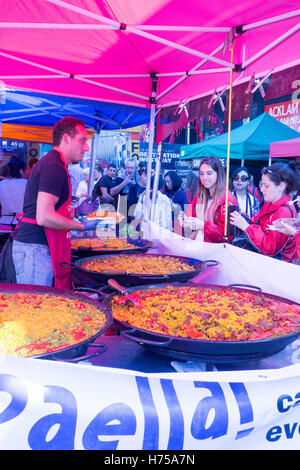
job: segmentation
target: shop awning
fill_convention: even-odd
[[[297,138],[289,140],[276,142],[271,143],[270,148],[270,158],[299,158],[300,160],[300,137],[297,137]]]
[[[44,127],[25,125],[2,124],[0,137],[4,139],[18,140],[23,141],[31,142],[48,143],[52,144],[52,128],[48,127]]]
[[[116,103],[109,103],[98,101],[61,96],[55,96],[39,93],[10,90],[6,90],[0,100],[0,121],[6,125],[10,124],[52,127],[60,119],[66,116],[72,115],[84,120],[88,128],[102,130],[110,130],[125,129],[142,125],[149,122],[150,116],[150,109]]]

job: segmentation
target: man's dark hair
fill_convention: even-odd
[[[78,118],[76,118],[72,116],[67,116],[69,117],[65,117],[56,123],[53,129],[53,133],[52,135],[53,141],[53,145],[54,147],[59,146],[62,140],[63,135],[66,134],[70,136],[72,138],[74,138],[77,133],[76,125],[77,126],[81,126],[85,128],[86,127],[84,121]]]
[[[117,168],[116,164],[112,162],[110,162],[107,167],[108,168]]]

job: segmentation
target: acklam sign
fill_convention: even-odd
[[[273,104],[265,106],[265,112],[269,114],[283,123],[299,132],[300,132],[300,99],[296,99],[298,100],[294,100]]]

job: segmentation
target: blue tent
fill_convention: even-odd
[[[230,152],[230,159],[239,159],[260,160],[269,158],[270,146],[271,142],[287,140],[300,137],[300,133],[289,127],[266,113],[264,113],[259,116],[248,123],[241,126],[231,131]],[[200,158],[213,155],[222,158],[227,158],[228,132],[218,136],[196,144],[181,146],[180,159],[189,159]]]
[[[57,121],[65,116],[73,115],[84,120],[88,128],[103,130],[124,129],[134,127],[150,122],[150,109],[114,103],[110,103],[74,98],[11,90],[0,91],[0,122],[6,123],[23,125],[46,126],[52,127]]]

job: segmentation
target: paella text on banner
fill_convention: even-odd
[[[156,374],[146,374],[132,371],[23,358],[0,356],[1,363],[0,384],[0,449],[69,450],[76,449],[127,450],[131,449],[140,450],[261,449],[299,449],[300,427],[298,410],[300,383],[300,365],[296,364],[279,369],[221,372],[203,372]]]

